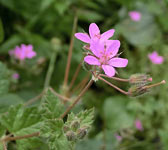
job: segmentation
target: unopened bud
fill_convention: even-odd
[[[64,133],[65,133],[71,129],[66,125],[64,125],[63,129]]]
[[[143,95],[144,94],[148,92],[149,92],[149,90],[145,88],[143,88],[144,86],[139,85],[141,86],[135,85],[133,85],[128,91],[130,96],[134,97]]]
[[[149,75],[143,74],[135,74],[131,75],[129,80],[130,84],[138,84],[145,85],[152,81],[152,79]]]
[[[61,44],[61,43],[60,39],[54,37],[54,38],[51,39],[51,42],[53,50],[56,51],[60,50]]]
[[[81,128],[77,130],[77,136],[79,139],[83,139],[86,135],[87,133],[87,129],[85,128]]]
[[[154,87],[158,86],[162,84],[165,84],[167,82],[164,80],[162,81],[161,82],[149,85],[134,85],[130,88],[128,92],[129,92],[130,96],[139,96],[148,92],[149,90],[150,89]]]
[[[76,120],[77,121],[73,121],[71,125],[72,130],[75,131],[80,127],[80,122]]]
[[[70,141],[75,141],[76,140],[76,136],[74,132],[72,131],[68,131],[66,134],[66,136],[69,142]]]

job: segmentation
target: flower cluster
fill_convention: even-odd
[[[106,75],[110,77],[112,77],[114,76],[116,72],[114,67],[120,68],[125,67],[127,66],[128,62],[128,60],[127,59],[119,58],[117,54],[119,50],[120,46],[120,41],[118,40],[109,40],[113,35],[115,31],[114,29],[109,30],[102,34],[100,34],[100,31],[98,27],[95,23],[91,23],[89,27],[89,35],[85,33],[76,33],[75,36],[78,39],[88,44],[89,44],[87,50],[88,50],[92,53],[88,53],[87,56],[85,56],[84,60],[87,64],[97,66],[102,69],[103,69]]]
[[[15,58],[19,60],[23,60],[27,58],[30,59],[36,56],[36,52],[33,50],[33,46],[31,45],[29,45],[21,44],[20,48],[19,46],[16,46],[14,50],[10,50],[9,53],[10,55],[15,57]]]

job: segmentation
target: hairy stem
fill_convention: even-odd
[[[1,140],[5,142],[10,141],[19,140],[27,138],[36,137],[34,136],[39,136],[40,134],[40,132],[36,132],[31,134],[21,136],[9,137],[8,136]]]
[[[79,73],[81,67],[81,63],[78,64],[80,65],[78,65],[76,70],[71,81],[70,85],[69,86],[69,91],[71,89]]]
[[[7,150],[7,146],[5,141],[2,141],[3,146],[3,150]]]
[[[54,89],[50,87],[51,88],[49,88],[54,95],[66,102],[66,101],[70,101],[70,99],[66,97],[61,95],[54,90]]]
[[[92,78],[85,87],[74,101],[66,110],[66,111],[59,117],[63,119],[76,104],[77,104],[81,97],[82,97],[92,84],[93,82]]]
[[[121,89],[113,84],[109,82],[103,78],[99,76],[98,77],[98,78],[106,83],[117,90],[126,95],[129,95],[129,92],[127,92]]]
[[[77,90],[81,89],[85,86],[89,79],[90,74],[88,74],[78,85],[73,88],[71,93],[73,93]]]
[[[99,75],[99,76],[108,78],[112,79],[123,82],[129,82],[129,79],[124,79],[116,77],[110,77],[106,75],[102,74]]]
[[[54,50],[51,56],[49,65],[46,77],[44,85],[44,89],[46,89],[48,86],[49,88],[50,82],[54,68],[54,65],[56,60],[57,52],[55,51]]]
[[[71,64],[72,52],[74,44],[74,35],[77,27],[78,15],[77,17],[77,12],[76,10],[73,24],[73,26],[71,38],[69,49],[68,57],[65,73],[64,80],[64,84],[63,84],[65,88],[67,85],[68,79],[70,67]]]

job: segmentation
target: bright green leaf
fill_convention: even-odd
[[[44,118],[47,119],[54,119],[59,118],[64,111],[64,106],[61,102],[61,100],[57,97],[56,97],[49,89],[43,97],[41,105],[41,110]]]
[[[41,116],[37,107],[33,107],[25,108],[21,105],[16,105],[18,106],[11,106],[8,111],[8,112],[0,116],[0,123],[11,133],[15,136],[21,136],[31,134],[39,131],[42,123]],[[31,137],[33,138],[28,138],[21,141],[16,141],[17,145],[19,150],[24,149],[31,149],[32,147],[37,148],[41,145],[39,142],[41,143],[42,141],[38,138],[40,137]],[[33,145],[33,143],[36,143],[36,145]]]
[[[69,150],[70,148],[70,143],[69,143],[64,135],[63,130],[62,132],[63,125],[63,121],[58,119],[55,119],[51,120],[46,120],[42,127],[41,128],[41,136],[45,138],[46,138],[47,142],[49,145],[50,150]]]

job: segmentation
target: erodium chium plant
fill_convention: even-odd
[[[103,82],[125,95],[133,97],[140,96],[150,91],[151,88],[165,83],[165,79],[161,82],[152,84],[152,77],[144,73],[137,73],[130,75],[129,79],[118,78],[117,68],[125,68],[128,64],[128,59],[120,57],[119,49],[121,44],[119,40],[113,39],[113,37],[115,30],[111,29],[101,34],[99,28],[95,23],[91,23],[89,27],[89,34],[85,33],[75,33],[75,28],[73,29],[65,75],[63,86],[61,86],[62,93],[56,92],[50,85],[51,76],[52,76],[57,54],[60,48],[61,43],[56,37],[51,40],[53,52],[51,56],[47,73],[44,85],[44,88],[39,95],[30,100],[25,103],[20,103],[18,100],[18,104],[12,105],[0,115],[0,150],[38,150],[72,150],[76,149],[76,143],[85,139],[92,128],[92,126],[94,119],[94,108],[87,109],[80,111],[73,111],[77,103],[83,100],[81,99],[94,82]],[[70,89],[73,84],[73,79],[70,85],[67,84],[68,77],[72,54],[73,42],[75,37],[85,43],[83,47],[84,55],[82,62],[84,69],[89,73],[90,79],[89,81],[85,83],[79,94],[71,96],[69,89]],[[21,46],[17,46],[12,50],[8,51],[13,63],[19,68],[26,69],[29,61],[29,60],[33,59],[38,55],[34,50],[32,45],[21,44]],[[21,77],[19,73],[8,69],[6,65],[0,63],[1,68],[0,79],[0,94],[8,92],[10,83],[16,84]],[[122,142],[124,138],[129,138],[128,134],[132,134],[132,131],[127,130],[127,135],[124,130],[113,135],[119,142]],[[113,80],[127,83],[130,87],[127,92],[111,82]],[[149,55],[149,59],[154,63],[161,63],[161,56],[157,56],[159,58],[153,58],[157,55],[155,53]],[[137,131],[143,131],[144,129],[141,121],[137,118],[135,122],[135,127]],[[35,102],[41,98],[40,104],[36,105],[31,104]],[[129,16],[135,17],[135,12],[131,12]],[[76,17],[74,20],[74,26],[78,25]],[[76,71],[74,79],[78,75]],[[41,62],[39,59],[37,63]],[[11,94],[11,99],[13,98]]]

